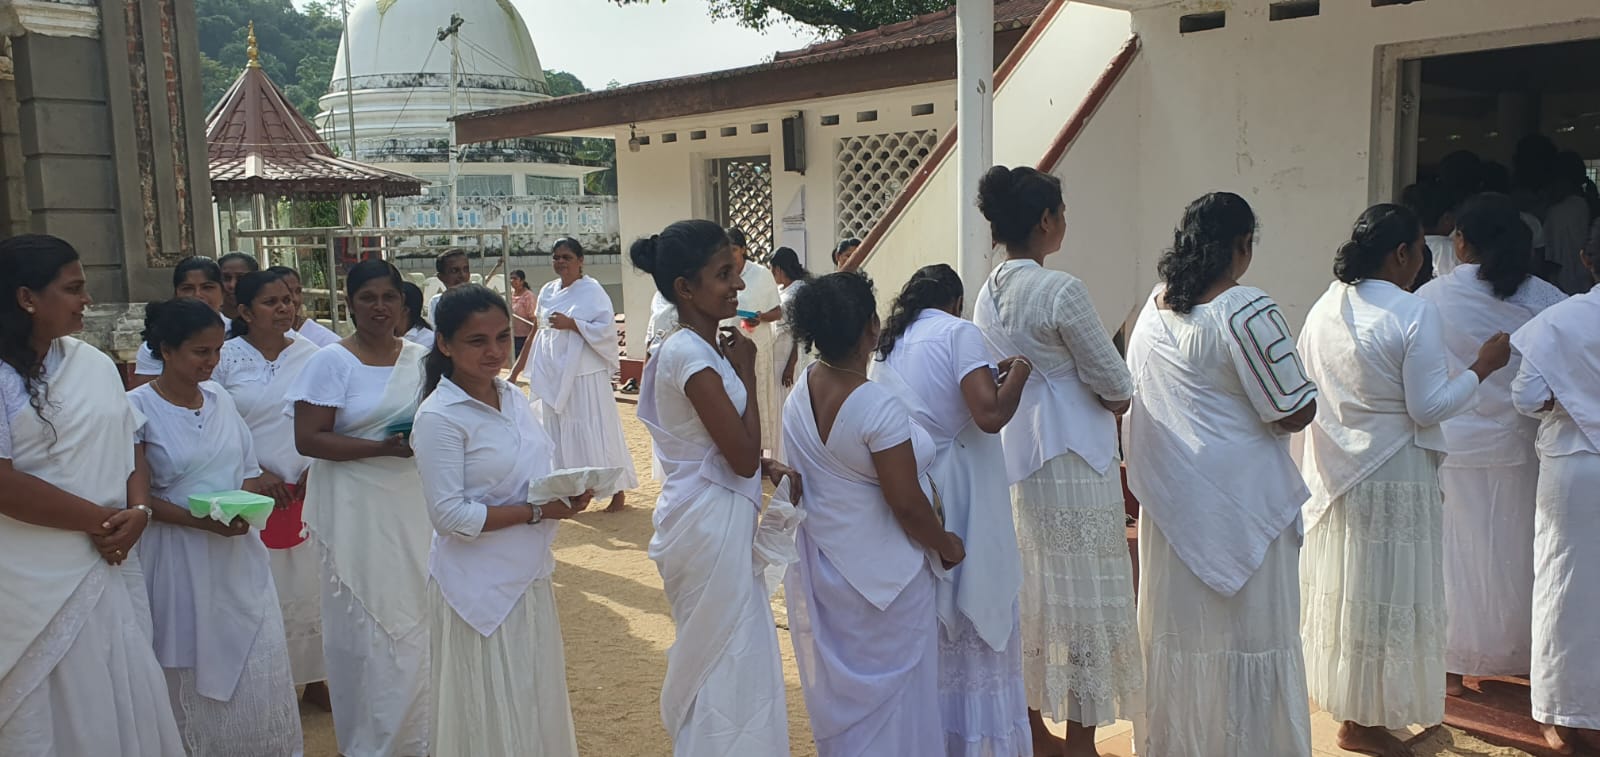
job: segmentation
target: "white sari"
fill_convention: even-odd
[[[7,620],[0,624],[0,755],[23,757],[99,754],[164,757],[184,752],[148,631],[149,621],[141,576],[105,564],[84,534],[36,526],[0,515],[0,604],[6,608]],[[95,349],[73,338],[62,338],[51,348],[63,351],[59,367],[47,371],[48,425],[30,407],[10,421],[15,469],[104,507],[125,506],[127,477],[134,471],[134,431],[144,421],[127,402],[114,364]]]
[[[609,500],[616,492],[637,488],[638,478],[622,430],[611,381],[619,363],[615,317],[609,296],[595,279],[585,276],[564,288],[559,279],[546,283],[537,298],[539,327],[534,335],[527,367],[531,392],[540,404],[541,419],[556,448],[555,468],[592,467],[615,467],[625,470],[613,491],[595,491],[596,500]],[[578,331],[549,328],[549,316],[558,312],[573,318]]]
[[[1511,383],[1519,368],[1520,356],[1514,353],[1509,364],[1479,385],[1477,408],[1442,422],[1447,455],[1439,471],[1444,503],[1444,594],[1447,613],[1445,659],[1446,671],[1471,676],[1521,675],[1529,671],[1531,647],[1531,619],[1534,575],[1534,530],[1539,463],[1535,449],[1538,421],[1518,414],[1511,401]],[[1443,319],[1445,342],[1457,371],[1472,365],[1483,342],[1497,333],[1514,333],[1542,310],[1567,298],[1557,287],[1531,276],[1507,299],[1496,297],[1489,283],[1478,278],[1479,264],[1464,264],[1423,286],[1416,295],[1434,303]],[[1503,618],[1503,622],[1483,622],[1483,618]]]
[[[820,757],[875,757],[879,755],[932,755],[945,753],[947,743],[939,698],[938,599],[930,555],[905,533],[885,500],[874,471],[861,470],[861,457],[870,466],[870,455],[911,441],[921,476],[932,464],[933,444],[885,387],[869,382],[856,389],[841,406],[827,442],[821,441],[808,389],[810,370],[799,379],[785,409],[785,450],[805,484],[804,519],[796,542],[800,557],[785,582],[791,633],[813,733]],[[853,466],[834,450],[848,450],[857,460]]]
[[[269,362],[244,339],[230,339],[224,346],[221,360],[212,379],[227,389],[253,436],[257,458],[262,469],[275,475],[292,486],[298,484],[310,461],[298,453],[293,438],[293,418],[282,411],[288,390],[318,348],[304,330],[274,361]],[[294,683],[302,685],[326,679],[321,636],[320,581],[320,561],[315,544],[308,539],[285,549],[269,548],[268,555],[282,615]],[[274,519],[293,512],[284,510],[274,513]],[[303,521],[299,529],[306,535]]]
[[[782,365],[777,363],[774,323],[762,322],[747,334],[757,348],[756,373],[757,397],[762,429],[761,438],[763,450],[776,450],[779,443],[778,421],[782,406],[778,400]],[[745,287],[738,295],[738,309],[759,314],[767,313],[782,304],[781,296],[769,269],[757,262],[747,261],[741,274]],[[742,319],[736,318],[726,322],[727,326],[738,326]]]
[[[686,381],[704,370],[715,370],[735,408],[742,412],[749,398],[730,364],[693,331],[681,330],[664,340],[643,373],[638,414],[650,430],[665,477],[653,518],[655,529],[648,550],[662,577],[676,629],[661,697],[661,716],[679,757],[786,757],[789,753],[785,688],[774,623],[755,546],[761,489],[759,474],[745,479],[734,473],[683,395]]]
[[[313,459],[307,481],[306,506],[308,529],[323,550],[323,638],[329,685],[341,754],[351,757],[417,757],[428,754],[430,721],[429,644],[426,603],[426,565],[433,535],[415,462],[410,458],[380,457],[338,462]],[[334,432],[371,441],[386,438],[392,425],[410,422],[417,408],[423,376],[423,348],[406,341],[375,408],[354,419],[338,414]],[[345,399],[325,396],[315,369],[320,359],[346,358],[330,352],[346,348],[336,345],[321,351],[290,392],[289,401],[334,406]]]
[[[189,754],[272,757],[299,753],[303,742],[284,633],[266,548],[255,530],[232,538],[184,526],[158,522],[150,524],[138,547],[152,606],[155,654],[166,671],[169,694]],[[250,433],[226,391],[210,382],[201,386],[206,405],[198,413],[167,403],[149,383],[128,393],[131,401],[148,419],[138,436],[150,467],[152,496],[186,509],[188,496],[239,489],[244,480],[260,475]]]

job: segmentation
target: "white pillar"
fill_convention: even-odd
[[[958,93],[958,127],[956,151],[957,167],[958,270],[969,293],[967,299],[969,315],[977,291],[989,270],[989,254],[993,247],[988,224],[977,206],[977,189],[980,178],[993,164],[994,5],[992,0],[957,0]]]

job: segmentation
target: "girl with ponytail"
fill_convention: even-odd
[[[563,501],[527,502],[531,482],[552,472],[553,446],[521,390],[498,376],[514,350],[506,300],[483,285],[469,284],[442,293],[435,311],[437,334],[426,364],[425,399],[418,408],[413,439],[423,491],[435,533],[430,554],[426,620],[434,649],[431,666],[433,753],[437,755],[497,754],[577,757],[566,682],[564,657],[551,578],[555,563],[551,550],[558,523],[586,509],[593,491]]]
[[[1305,486],[1289,452],[1288,435],[1303,428],[1317,412],[1316,387],[1304,376],[1284,315],[1266,292],[1238,284],[1254,257],[1255,215],[1242,196],[1212,192],[1189,204],[1157,269],[1162,281],[1146,300],[1129,340],[1127,363],[1135,379],[1132,407],[1124,421],[1128,484],[1140,507],[1140,620],[1149,721],[1141,754],[1199,757],[1224,754],[1310,757],[1310,715],[1303,706],[1305,671],[1299,634],[1299,514]],[[1193,696],[1219,678],[1236,683],[1214,696]]]
[[[776,486],[792,480],[793,501],[799,502],[801,484],[788,467],[762,456],[760,413],[756,397],[754,344],[736,329],[721,329],[721,322],[735,317],[742,283],[727,232],[711,221],[689,220],[672,224],[657,235],[635,241],[628,252],[634,267],[651,276],[660,295],[676,309],[676,327],[660,342],[642,375],[638,416],[649,428],[663,476],[648,553],[661,573],[675,624],[680,632],[667,657],[667,672],[661,695],[661,716],[679,757],[713,754],[789,755],[785,685],[767,591],[751,544],[756,542],[764,476]],[[682,633],[703,626],[713,633]],[[781,509],[774,503],[767,512],[774,515]]]
[[[1533,629],[1529,623],[1481,624],[1474,617],[1531,617],[1534,588],[1534,526],[1539,464],[1535,448],[1538,420],[1518,413],[1512,402],[1512,382],[1522,359],[1514,353],[1505,370],[1494,373],[1478,390],[1476,411],[1461,414],[1442,423],[1446,456],[1440,470],[1442,493],[1450,509],[1444,528],[1446,630],[1445,661],[1448,693],[1460,693],[1462,676],[1519,675],[1530,668]],[[1459,264],[1451,273],[1429,282],[1416,293],[1438,309],[1446,347],[1458,365],[1472,364],[1484,342],[1499,333],[1514,333],[1547,308],[1567,299],[1555,285],[1533,276],[1532,235],[1509,197],[1487,192],[1470,198],[1461,208],[1454,243]]]
[[[1044,267],[1045,259],[1061,249],[1067,227],[1060,179],[1030,168],[995,166],[979,183],[979,206],[991,226],[993,241],[1005,248],[1006,257],[985,280],[977,296],[973,320],[990,344],[989,360],[1001,370],[1003,396],[1009,405],[1013,382],[1027,382],[1009,424],[1010,406],[995,417],[973,412],[974,420],[999,430],[1020,542],[1020,649],[1032,737],[1038,753],[1062,752],[1061,743],[1045,729],[1043,717],[1068,722],[1067,751],[1091,753],[1097,728],[1137,714],[1143,682],[1134,609],[1131,559],[1114,546],[1125,543],[1123,494],[1118,462],[1117,417],[1126,411],[1133,386],[1129,372],[1095,310],[1085,284],[1071,273]],[[986,630],[981,654],[998,661],[1010,647]],[[1008,750],[1015,737],[998,727],[1011,721],[989,722],[997,747]],[[1074,633],[1104,640],[1100,655],[1077,654],[1083,642]],[[989,593],[1007,597],[1019,592],[1013,585],[994,584]],[[1018,560],[1003,552],[993,559]]]
[[[1024,683],[1024,659],[1018,603],[1023,564],[1018,550],[1001,432],[1017,410],[1033,366],[1024,358],[994,359],[981,329],[961,317],[965,292],[959,275],[948,265],[936,264],[918,270],[896,298],[878,340],[872,376],[911,409],[912,420],[930,435],[936,451],[928,476],[943,503],[944,525],[964,542],[969,559],[951,570],[950,580],[938,583],[940,613],[939,668],[960,673],[940,676],[939,698],[949,743],[967,744],[964,754],[1027,755],[1035,739],[1025,713],[1029,703]]]
[[[1508,337],[1493,326],[1489,313],[1456,313],[1462,323],[1482,324],[1487,341],[1473,339],[1452,358],[1445,320],[1432,300],[1407,292],[1429,252],[1418,216],[1401,206],[1384,204],[1365,210],[1334,258],[1336,281],[1310,311],[1299,344],[1307,372],[1325,401],[1308,434],[1301,468],[1311,495],[1302,513],[1305,532],[1301,569],[1303,639],[1311,698],[1342,723],[1337,740],[1342,749],[1369,754],[1396,754],[1410,751],[1389,729],[1438,725],[1444,714],[1446,663],[1446,580],[1439,554],[1446,548],[1439,462],[1449,443],[1440,426],[1493,396],[1483,385],[1511,359]],[[1432,293],[1463,282],[1480,287],[1474,266],[1464,265],[1422,287]],[[1509,227],[1521,225],[1508,205]],[[1484,286],[1482,306],[1495,307]],[[1488,490],[1507,482],[1482,480]],[[1474,222],[1465,208],[1460,221]],[[1532,610],[1523,598],[1523,617]]]

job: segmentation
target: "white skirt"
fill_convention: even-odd
[[[433,714],[433,757],[476,757],[482,755],[516,755],[520,757],[577,757],[577,748],[569,701],[559,621],[550,579],[535,580],[504,621],[488,638],[466,623],[446,601],[435,581],[429,581],[428,596],[432,646],[431,666],[435,706]]]
[[[1532,714],[1537,722],[1600,731],[1600,629],[1600,602],[1595,601],[1600,579],[1600,498],[1600,454],[1583,453],[1546,459],[1541,463],[1536,526],[1533,643],[1531,686]]]
[[[541,402],[542,422],[554,444],[556,469],[583,467],[620,467],[625,472],[618,482],[617,491],[595,492],[595,501],[608,500],[617,492],[635,489],[639,483],[632,456],[627,446],[609,376],[602,370],[577,377],[567,399],[565,409],[559,413]]]
[[[0,682],[0,701],[21,697],[9,717],[0,722],[0,754],[9,757],[55,757],[63,755],[117,755],[129,757],[171,757],[185,752],[167,695],[165,679],[153,652],[147,608],[141,622],[135,598],[119,570],[100,564],[94,567],[14,668]],[[58,661],[46,671],[31,666],[34,661],[47,665],[59,655]],[[144,592],[142,578],[137,584],[139,594]],[[65,638],[76,627],[76,636]]]
[[[1069,720],[1087,726],[1108,726],[1119,718],[1132,719],[1143,706],[1144,664],[1139,642],[1131,560],[1128,549],[1123,489],[1116,466],[1102,476],[1076,454],[1068,453],[1047,461],[1041,469],[1012,488],[1013,509],[1023,569],[1020,603],[1023,668],[1029,706],[1056,721]]]
[[[323,648],[339,753],[344,757],[425,757],[430,754],[431,703],[429,685],[429,628],[421,622],[403,637],[393,639],[335,575],[326,574],[322,584]]]
[[[1032,753],[1032,735],[1027,713],[1028,702],[1022,674],[1022,646],[1019,623],[1014,625],[1012,634],[1003,651],[995,651],[978,634],[970,620],[961,615],[957,620],[959,631],[953,638],[943,623],[939,624],[939,697],[948,757],[1030,757]]]
[[[781,405],[778,401],[781,367],[775,369],[775,339],[772,325],[764,322],[748,335],[755,343],[757,350],[755,365],[756,398],[758,402],[761,431],[761,443],[764,451],[772,452],[778,449],[780,436],[778,431],[781,426]]]
[[[1139,619],[1147,669],[1147,728],[1137,753],[1162,757],[1310,757],[1311,734],[1304,660],[1297,625],[1301,605],[1298,580],[1299,527],[1298,520],[1270,545],[1259,568],[1235,595],[1223,597],[1199,579],[1173,550],[1151,516],[1139,519],[1140,576]]]
[[[1311,697],[1337,720],[1394,729],[1442,723],[1444,711],[1444,601],[1442,500],[1438,482],[1438,455],[1410,444],[1336,501],[1307,535],[1301,562],[1303,609],[1302,628]]]
[[[1444,503],[1444,598],[1447,611],[1445,668],[1448,672],[1471,676],[1524,675],[1530,671],[1534,569],[1534,530],[1539,462],[1493,467],[1455,467],[1447,463],[1439,471]]]
[[[283,550],[269,549],[270,565],[282,615],[293,682],[297,686],[325,680],[326,676],[323,658],[320,585],[321,575],[320,559],[314,542],[308,540],[295,547]]]
[[[188,754],[203,757],[226,755],[230,757],[278,757],[301,754],[304,742],[295,689],[290,674],[289,659],[281,619],[275,603],[270,604],[250,651],[232,698],[224,702],[207,698],[196,692],[194,668],[166,669],[168,695]]]

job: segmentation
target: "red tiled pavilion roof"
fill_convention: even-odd
[[[286,197],[336,197],[342,195],[398,197],[421,194],[422,180],[412,176],[383,169],[336,156],[314,127],[293,107],[260,67],[247,67],[205,121],[212,192],[216,197],[264,195]]]

